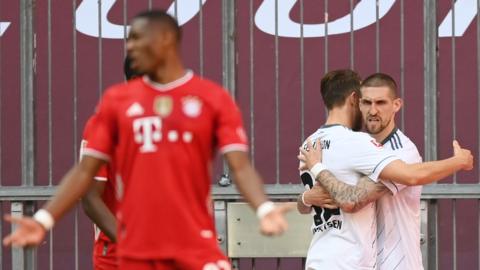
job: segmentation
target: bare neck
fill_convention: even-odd
[[[162,84],[166,84],[173,81],[177,80],[185,75],[186,71],[182,63],[178,54],[172,54],[164,61],[163,65],[159,66],[156,70],[148,75],[151,80],[158,83]]]
[[[347,107],[343,106],[344,107],[335,108],[331,109],[328,113],[327,119],[325,124],[328,125],[339,124],[349,128],[352,128],[353,125],[352,120],[350,116],[351,114]]]
[[[396,127],[395,123],[395,119],[392,119],[387,127],[385,128],[380,132],[376,134],[371,134],[372,137],[378,142],[382,142],[393,132]]]

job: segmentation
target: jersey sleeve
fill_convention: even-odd
[[[365,134],[361,136],[356,140],[352,140],[350,148],[352,152],[352,166],[359,172],[376,182],[380,181],[379,180],[379,176],[382,170],[389,164],[394,161],[399,159],[399,157],[385,150],[382,145],[377,142],[371,137]]]
[[[419,153],[418,150],[415,145],[414,146],[412,142],[412,146],[399,150],[399,156],[405,163],[409,164],[420,163],[422,162],[422,158]],[[401,191],[402,190],[408,186],[394,182],[390,180],[382,180],[382,182],[391,192],[394,195]]]
[[[107,91],[102,98],[97,108],[95,118],[92,124],[90,135],[88,139],[88,143],[83,152],[83,155],[91,156],[109,162],[113,156],[117,133],[117,125],[114,100],[112,96],[111,91]]]
[[[88,121],[86,126],[84,130],[83,139],[82,138],[79,154],[80,152],[80,160],[81,160],[84,154],[84,152],[88,145],[88,138],[90,134],[91,130],[91,124],[92,124],[94,120],[94,116],[88,120]],[[108,179],[108,172],[107,165],[103,165],[99,170],[95,176],[94,179],[97,181],[107,181]]]
[[[220,91],[225,91],[222,95],[218,110],[217,117],[215,134],[217,143],[221,153],[224,154],[231,151],[239,151],[248,152],[248,142],[245,130],[244,129],[240,110],[236,104],[226,91],[225,89]]]

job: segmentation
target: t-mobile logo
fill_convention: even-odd
[[[153,142],[159,142],[161,139],[161,129],[162,125],[160,117],[156,116],[151,117],[147,117],[135,119],[133,122],[134,139],[136,143],[142,144],[140,148],[140,152],[145,153],[150,152],[154,152],[158,149]]]

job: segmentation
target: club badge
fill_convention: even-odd
[[[184,114],[192,118],[198,117],[201,113],[202,107],[202,102],[198,97],[192,96],[188,96],[182,99],[182,107]]]

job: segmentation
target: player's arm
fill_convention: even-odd
[[[106,185],[105,181],[95,181],[82,199],[82,205],[83,209],[86,214],[98,227],[101,231],[107,235],[111,241],[116,242],[116,221],[115,217],[105,204],[101,197],[104,191]]]
[[[316,179],[321,185],[327,191],[338,206],[345,212],[355,212],[361,209],[366,205],[376,200],[390,191],[384,184],[376,182],[365,176],[360,179],[356,185],[350,185],[338,180],[329,170],[323,170],[318,173],[313,172]],[[303,147],[300,148],[299,160],[303,162],[310,170],[321,161],[321,147],[313,148],[309,140],[306,149]],[[310,193],[321,193],[322,190],[313,189],[308,191]],[[309,198],[310,197],[304,196],[304,199],[307,204],[310,203]]]
[[[312,209],[312,205],[311,204],[307,205],[307,204],[302,197],[304,197],[305,192],[301,194],[297,197],[297,209],[299,213],[303,214],[307,214],[311,213]]]
[[[47,223],[53,224],[53,222],[63,216],[68,210],[72,208],[79,199],[86,193],[90,186],[93,178],[99,169],[105,163],[102,160],[88,156],[85,156],[78,165],[74,166],[63,178],[57,189],[55,194],[51,200],[43,207],[50,215],[47,219]],[[4,245],[25,246],[40,244],[43,239],[48,228],[44,227],[46,222],[42,226],[38,221],[40,218],[34,219],[31,217],[14,217],[7,215],[5,219],[10,222],[14,223],[18,225],[17,229],[9,235],[5,237],[3,241]],[[40,220],[45,221],[45,216],[44,214]]]
[[[473,167],[473,157],[470,150],[461,148],[458,142],[454,139],[453,144],[453,149],[454,155],[450,158],[437,161],[423,162],[425,163],[408,164],[399,160],[394,161],[387,165],[380,173],[380,178],[384,179],[388,179],[401,184],[410,186],[415,185],[425,185],[442,179],[460,170],[471,170]]]
[[[323,170],[317,175],[316,179],[329,193],[338,206],[345,212],[356,212],[358,211],[368,204],[375,201],[384,195],[390,192],[386,186],[380,182],[375,182],[366,176],[361,177],[356,185],[350,185],[338,180],[329,170]]]
[[[256,210],[260,220],[261,229],[264,234],[271,235],[279,234],[287,229],[287,224],[283,216],[285,212],[289,211],[293,206],[286,204],[274,207],[273,204],[269,203],[263,187],[263,182],[256,170],[251,165],[247,152],[237,151],[231,151],[226,153],[225,154],[225,158],[230,168],[233,179],[239,191],[248,203]],[[267,213],[264,216],[261,212]]]

